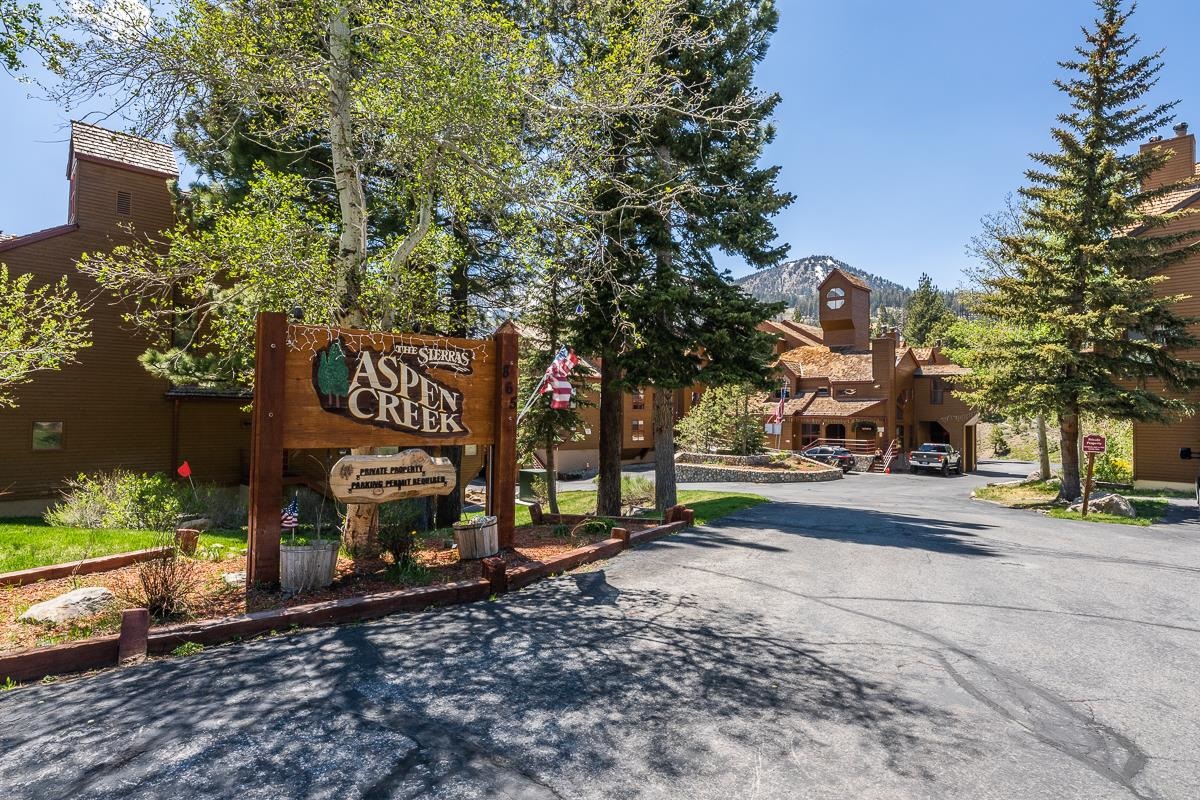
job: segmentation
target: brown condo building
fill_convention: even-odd
[[[937,347],[918,348],[906,345],[895,331],[873,338],[870,331],[870,288],[860,279],[834,268],[819,287],[820,327],[772,320],[761,327],[777,336],[779,388],[762,402],[765,420],[777,411],[782,396],[784,412],[779,434],[767,436],[769,444],[797,451],[819,443],[845,447],[861,455],[891,452],[899,456],[925,442],[948,443],[963,453],[963,469],[976,469],[978,413],[954,396],[952,378],[966,374],[966,369],[950,362]]]
[[[33,273],[35,285],[55,282],[64,276],[81,297],[94,298],[90,315],[93,346],[80,352],[79,362],[56,371],[36,373],[33,382],[16,389],[17,407],[0,409],[0,516],[37,514],[61,490],[64,480],[78,474],[116,468],[173,474],[180,461],[188,459],[197,480],[237,484],[246,473],[250,418],[240,410],[249,400],[235,394],[193,389],[175,389],[167,381],[151,376],[137,361],[148,345],[120,321],[124,309],[75,268],[81,253],[103,251],[130,240],[127,225],[138,235],[153,234],[176,224],[170,184],[178,178],[178,166],[169,146],[73,121],[67,162],[68,198],[66,224],[0,241],[0,259],[13,275]]]
[[[1200,418],[1194,415],[1169,424],[1134,423],[1133,428],[1133,468],[1135,485],[1141,488],[1161,488],[1192,489],[1197,475],[1196,462],[1180,460],[1178,454],[1181,447],[1200,449]],[[1174,153],[1171,159],[1145,183],[1147,189],[1180,182],[1183,187],[1159,200],[1152,210],[1157,213],[1200,209],[1200,165],[1197,160],[1195,135],[1188,132],[1187,123],[1175,126],[1173,138],[1148,142],[1141,149],[1162,148]],[[1186,295],[1174,308],[1182,316],[1200,319],[1200,251],[1172,266],[1163,274],[1167,278],[1155,290],[1166,295]],[[1188,216],[1177,220],[1163,229],[1135,231],[1134,235],[1174,234],[1200,228],[1200,216]],[[1200,351],[1193,350],[1178,354],[1191,360],[1200,359]],[[1200,391],[1191,395],[1190,400],[1200,403]],[[1200,326],[1193,326],[1193,334],[1200,335]],[[1130,335],[1145,335],[1140,332]]]

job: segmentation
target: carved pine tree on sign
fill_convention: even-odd
[[[317,379],[318,390],[326,397],[326,406],[340,407],[349,391],[349,375],[347,361],[344,350],[340,341],[334,340],[330,345],[327,350],[321,353],[318,360]]]

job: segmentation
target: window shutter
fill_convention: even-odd
[[[118,191],[116,195],[116,210],[117,214],[125,216],[131,215],[131,206],[132,202],[131,193],[124,191]]]

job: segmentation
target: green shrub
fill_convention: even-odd
[[[642,507],[652,504],[655,496],[655,484],[647,478],[639,475],[623,475],[621,482],[621,498],[624,505],[629,508]]]
[[[51,525],[85,528],[113,528],[166,531],[173,530],[183,509],[182,486],[174,483],[164,474],[140,474],[118,469],[111,472],[92,475],[81,474],[69,483],[62,502],[47,511],[44,519]]]
[[[236,487],[222,486],[211,484],[196,484],[194,491],[188,484],[175,484],[178,490],[185,514],[210,520],[212,527],[218,529],[237,529],[247,525],[248,515],[247,505],[242,499],[240,490]]]
[[[393,563],[402,569],[414,562],[413,556],[420,540],[416,530],[409,529],[399,526],[381,526],[379,530],[379,541],[382,548],[392,555]]]

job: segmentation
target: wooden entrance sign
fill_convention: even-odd
[[[516,327],[506,322],[491,339],[474,340],[445,337],[429,337],[289,323],[281,313],[262,313],[257,319],[247,576],[249,584],[277,585],[279,573],[279,545],[284,451],[292,449],[341,449],[375,447],[434,447],[444,445],[490,445],[488,511],[497,517],[501,547],[512,547],[515,512],[517,341]],[[426,478],[446,477],[445,459],[431,459],[420,468]],[[371,500],[345,486],[347,500],[354,502],[384,502],[413,494]],[[414,489],[418,484],[399,485],[405,472],[386,476],[397,484],[385,490]],[[358,456],[340,461],[354,467],[372,456]],[[452,476],[438,487],[452,492],[455,482]],[[338,483],[336,466],[330,487]]]
[[[1106,437],[1101,435],[1086,435],[1083,440],[1083,451],[1088,458],[1086,477],[1084,485],[1081,516],[1087,516],[1094,471],[1094,463],[1096,455],[1106,452]]]
[[[411,449],[392,455],[354,455],[343,457],[332,468],[329,481],[330,490],[339,501],[350,503],[382,503],[429,495],[448,495],[457,487],[456,472],[450,458],[432,457],[421,449]]]

